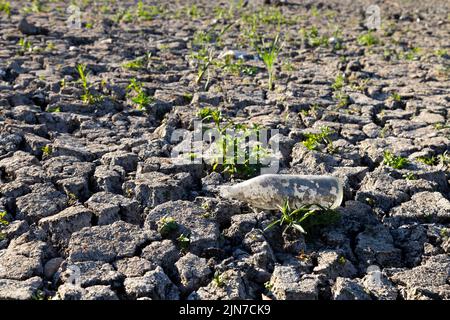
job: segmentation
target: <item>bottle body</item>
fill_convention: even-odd
[[[229,187],[224,187],[221,191],[222,196],[235,199],[246,202],[257,208],[269,210],[276,210],[288,200],[291,208],[298,208],[304,205],[320,205],[327,208],[335,208],[339,206],[343,199],[343,186],[341,182],[338,178],[330,176],[298,175],[265,174],[237,184]]]

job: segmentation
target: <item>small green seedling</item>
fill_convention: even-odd
[[[26,52],[30,52],[32,47],[32,43],[25,38],[20,38],[18,44],[20,46],[20,50],[22,54]]]
[[[50,52],[56,49],[56,45],[53,43],[55,42],[49,41],[46,44],[46,48],[45,50]]]
[[[360,35],[357,39],[358,44],[362,46],[372,46],[376,45],[380,43],[379,39],[371,32],[373,31],[368,31],[367,33]]]
[[[399,93],[395,92],[393,92],[390,97],[391,99],[392,100],[396,102],[400,102],[402,101],[402,97]]]
[[[345,76],[343,74],[339,74],[336,78],[334,82],[331,87],[335,91],[341,90],[344,87],[345,83]]]
[[[224,119],[220,111],[206,107],[200,110],[198,115],[204,122],[208,121],[213,122],[217,131],[220,135],[218,139],[214,140],[216,154],[212,164],[212,170],[215,171],[222,168],[222,173],[226,173],[235,176],[249,177],[254,175],[263,165],[263,160],[267,159],[270,153],[269,150],[259,143],[256,143],[252,146],[246,145],[247,138],[258,136],[260,131],[258,126],[249,127],[242,124],[237,124],[228,119]],[[234,133],[230,133],[226,130],[229,129]]]
[[[145,57],[139,57],[135,59],[124,63],[122,64],[123,68],[136,71],[137,70],[143,69],[146,67],[147,63],[147,58]]]
[[[310,46],[311,47],[328,46],[329,42],[329,41],[328,37],[319,34],[319,30],[316,26],[312,26],[308,29],[302,28],[300,31],[301,36],[305,44]]]
[[[79,200],[76,194],[72,193],[68,192],[70,193],[67,193],[68,200],[67,201],[68,206],[73,206],[79,203]]]
[[[214,54],[214,50],[212,49],[208,49],[210,50],[201,50],[197,53],[196,58],[198,62],[198,70],[197,77],[195,81],[197,85],[201,83],[205,74],[206,72],[207,74],[207,80],[205,86],[205,88],[207,88],[210,80],[210,74],[209,69],[214,63],[215,59]]]
[[[0,211],[0,231],[1,231],[2,228],[8,226],[10,221],[6,220],[7,212],[5,211]],[[0,241],[4,240],[6,237],[6,235],[4,233],[0,232],[0,236]]]
[[[420,57],[421,52],[422,52],[421,48],[417,47],[412,47],[411,49],[403,53],[402,55],[404,59],[410,61],[414,60],[418,60]]]
[[[408,165],[409,163],[408,159],[404,157],[400,156],[396,156],[391,152],[387,150],[383,152],[383,163],[386,165],[395,169],[402,169]]]
[[[11,16],[11,5],[9,1],[0,0],[0,12],[4,13],[5,14],[9,17]]]
[[[242,59],[237,59],[236,61],[231,57],[233,56],[226,56],[223,62],[220,61],[216,62],[217,66],[222,69],[226,72],[238,76],[242,74],[242,75],[246,75],[253,76],[258,72],[258,68],[253,66],[245,65]]]
[[[450,124],[448,123],[436,123],[434,126],[435,129],[437,130],[441,130],[450,129]]]
[[[42,301],[46,299],[46,295],[45,292],[39,289],[37,290],[33,293],[33,294],[31,298],[32,298],[32,300]]]
[[[291,209],[289,202],[289,199],[286,199],[282,207],[279,207],[281,214],[281,218],[278,219],[269,224],[265,229],[265,232],[277,225],[284,227],[283,234],[287,232],[289,229],[293,229],[303,234],[307,233],[304,227],[306,222],[310,229],[314,226],[324,225],[336,222],[339,217],[337,211],[327,208],[317,204],[312,204],[304,205],[296,209]]]
[[[222,288],[225,284],[223,277],[218,270],[214,274],[213,278],[213,282],[218,288]]]
[[[410,172],[403,174],[402,177],[407,180],[414,181],[412,180],[417,180],[417,176],[413,173],[411,172]]]
[[[52,149],[51,145],[46,145],[41,149],[42,151],[44,156],[48,157],[49,156],[52,154]]]
[[[39,13],[44,11],[44,7],[42,1],[40,0],[32,0],[32,4],[30,10],[35,13]]]
[[[319,151],[321,145],[325,145],[326,147],[326,151],[332,154],[335,150],[333,146],[333,143],[330,137],[330,135],[334,133],[334,131],[328,127],[326,126],[325,126],[320,129],[320,133],[304,133],[304,135],[306,139],[302,142],[304,146],[308,149],[312,151],[312,150]]]
[[[438,49],[437,50],[436,49],[434,53],[437,57],[444,58],[449,56],[449,55],[448,51],[445,49]]]
[[[350,99],[349,95],[341,91],[339,91],[335,93],[334,96],[337,100],[337,108],[343,108],[349,105],[350,103]]]
[[[198,115],[202,121],[206,121],[210,120],[213,121],[217,128],[218,127],[219,127],[221,122],[223,121],[222,115],[220,111],[221,110],[209,108],[210,107],[204,107],[206,108],[202,108],[198,113]]]
[[[138,110],[143,110],[143,111],[147,110],[147,107],[154,101],[153,97],[149,96],[145,91],[143,87],[142,83],[133,78],[130,82],[126,89],[127,91],[127,95],[131,97],[131,100],[135,105]]]
[[[162,236],[165,236],[178,229],[178,225],[175,219],[171,217],[164,216],[164,217],[159,220],[158,223],[158,230]]]
[[[82,64],[78,64],[76,68],[79,76],[79,80],[82,86],[83,92],[81,96],[82,101],[87,104],[92,104],[98,101],[98,99],[90,92],[90,88],[91,86],[88,80],[89,72],[86,72],[86,65]]]
[[[61,112],[61,107],[59,106],[55,106],[47,108],[47,110],[45,111],[52,113],[57,113]]]
[[[275,77],[275,63],[282,48],[282,44],[280,42],[280,34],[277,34],[273,41],[268,45],[263,41],[261,45],[256,45],[256,50],[258,54],[262,60],[268,72],[269,77],[268,90],[274,90],[273,84]]]
[[[434,166],[440,163],[438,157],[434,156],[421,156],[417,158],[416,159],[416,160],[422,163],[430,166]]]
[[[266,290],[270,292],[270,290],[271,292],[274,286],[273,283],[272,283],[269,281],[268,281],[264,283],[264,288],[265,286]]]
[[[153,20],[156,16],[160,15],[163,13],[163,9],[161,7],[154,5],[146,5],[142,2],[144,1],[139,1],[137,5],[136,15],[140,20],[147,21]]]
[[[7,212],[5,211],[0,211],[0,226],[8,226],[9,224],[10,223],[6,220]]]
[[[201,12],[199,8],[198,8],[196,4],[192,4],[190,7],[186,7],[186,14],[193,19],[196,19],[200,17],[202,13]]]
[[[187,236],[183,234],[182,234],[176,239],[179,245],[182,250],[187,250],[187,249],[189,246],[190,242],[190,238]]]

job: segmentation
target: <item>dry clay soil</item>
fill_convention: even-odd
[[[0,11],[0,213],[0,299],[401,299],[450,299],[450,191],[449,184],[450,146],[449,95],[450,14],[448,1],[377,1],[381,16],[381,27],[369,33],[365,25],[365,11],[372,3],[365,1],[299,1],[274,7],[250,0],[245,7],[223,1],[188,1],[137,4],[132,1],[79,1],[81,27],[76,25],[77,10],[60,1],[11,1],[10,15]],[[219,187],[249,178],[240,171],[234,177],[208,164],[182,164],[173,162],[170,156],[175,144],[170,137],[177,128],[192,133],[194,122],[205,108],[221,111],[223,121],[280,130],[280,173],[333,175],[343,180],[345,193],[338,222],[317,228],[305,235],[279,227],[263,230],[281,213],[256,210],[245,203],[219,197]],[[260,34],[268,44],[278,33],[283,44],[275,64],[274,90],[268,90],[268,73],[252,43]],[[204,48],[210,51],[214,61],[201,81],[195,82],[202,62],[194,57]],[[83,89],[76,66],[85,64],[91,101],[83,102]],[[222,59],[218,55],[229,50],[246,52],[246,60]],[[327,129],[330,134],[308,149],[304,142]],[[133,78],[136,82],[135,89],[127,89]]]

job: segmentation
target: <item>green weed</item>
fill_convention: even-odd
[[[214,274],[213,279],[213,283],[219,288],[221,288],[225,286],[225,282],[222,275],[218,272],[220,271],[216,271]]]
[[[213,160],[212,167],[213,171],[223,170],[220,172],[229,174],[232,176],[239,176],[246,177],[253,176],[262,165],[260,160],[265,159],[269,156],[270,152],[264,147],[260,143],[256,143],[252,146],[246,145],[247,139],[251,136],[258,137],[260,128],[256,126],[250,127],[240,124],[236,124],[228,119],[224,119],[220,111],[209,108],[204,108],[199,111],[199,117],[205,122],[209,121],[213,123],[217,131],[220,135],[218,139],[214,141],[215,145],[215,152],[216,156]],[[231,128],[232,134],[226,131]]]
[[[338,74],[338,75],[335,80],[331,87],[335,91],[341,90],[345,85],[345,76],[342,74]]]
[[[87,104],[93,104],[99,101],[101,97],[97,97],[92,94],[90,90],[91,88],[90,81],[89,83],[88,78],[90,73],[86,71],[86,65],[82,64],[78,64],[76,68],[79,76],[79,80],[82,86],[83,92],[81,96],[82,101]]]
[[[187,236],[183,234],[182,234],[176,239],[179,245],[182,250],[187,250],[189,246],[190,242],[190,238]]]
[[[395,169],[402,169],[408,165],[409,163],[408,159],[404,157],[400,156],[396,156],[391,152],[387,150],[383,152],[383,163],[386,165]]]
[[[372,46],[376,45],[380,43],[380,40],[371,32],[373,31],[368,31],[367,33],[360,35],[357,39],[357,43],[362,46]]]
[[[268,89],[273,90],[274,88],[273,84],[275,77],[275,63],[282,48],[282,44],[280,42],[280,34],[277,34],[275,38],[267,45],[263,39],[261,45],[256,45],[255,49],[262,60],[267,70],[269,77]]]
[[[314,227],[335,223],[339,219],[339,215],[337,211],[315,204],[304,205],[296,209],[291,209],[289,202],[289,199],[286,199],[283,206],[279,207],[282,216],[268,225],[265,229],[265,232],[277,225],[284,227],[283,234],[287,232],[291,228],[305,234],[307,233],[306,229],[310,230]]]
[[[139,57],[133,60],[123,63],[122,66],[123,68],[136,71],[137,70],[138,70],[146,68],[148,61],[148,60],[147,56],[143,57]]]
[[[0,211],[0,226],[8,226],[9,224],[10,223],[6,220],[7,212],[5,211]]]
[[[9,17],[11,16],[11,5],[9,1],[0,0],[0,12],[1,12],[5,14]]]
[[[164,10],[160,7],[155,5],[146,5],[142,2],[144,1],[139,1],[137,5],[136,15],[140,20],[147,21],[152,20],[157,16],[163,14]]]
[[[175,219],[171,217],[164,216],[159,220],[157,224],[158,226],[158,230],[161,235],[162,236],[166,236],[172,232],[178,229],[178,225]]]
[[[329,127],[325,126],[320,129],[320,133],[303,133],[306,139],[302,142],[305,147],[310,150],[314,150],[319,151],[321,150],[323,145],[325,146],[325,150],[329,153],[335,152],[335,148],[333,146],[333,142],[329,136],[335,132]]]
[[[142,110],[145,111],[150,104],[154,101],[153,97],[149,96],[145,91],[142,85],[142,83],[133,78],[130,82],[126,89],[127,93],[128,96],[131,97],[131,100],[135,105],[138,110]]]
[[[41,149],[43,153],[43,155],[48,157],[49,156],[52,154],[52,149],[51,145],[44,145],[46,146],[42,147],[42,149]]]
[[[26,52],[30,52],[32,47],[32,43],[25,38],[20,38],[18,44],[20,47],[20,51],[22,54]]]

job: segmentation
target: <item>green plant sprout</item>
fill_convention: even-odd
[[[147,65],[148,59],[150,54],[143,57],[139,57],[133,60],[126,62],[122,64],[123,68],[133,70],[135,71],[138,70],[145,68]]]
[[[217,109],[213,109],[208,107],[204,107],[206,108],[202,108],[198,113],[199,118],[204,121],[208,120],[212,120],[215,123],[216,127],[219,127],[222,120],[223,120],[221,112]]]
[[[68,193],[67,194],[67,198],[68,198],[67,202],[68,206],[72,206],[76,205],[79,201],[79,200],[76,194],[70,192]]]
[[[44,12],[45,10],[45,9],[41,0],[32,0],[31,2],[31,6],[24,7],[24,8],[20,10],[24,13],[32,13],[30,12],[37,13]]]
[[[430,166],[434,166],[438,164],[439,163],[439,159],[435,156],[419,156],[421,157],[417,157],[416,160],[422,163]]]
[[[321,145],[325,145],[326,149],[327,152],[332,153],[335,151],[332,140],[331,141],[330,135],[334,133],[334,131],[328,127],[324,126],[320,128],[320,133],[304,133],[304,135],[306,139],[302,142],[305,147],[310,150],[320,151],[320,149]]]
[[[280,34],[278,33],[275,38],[272,40],[268,46],[263,40],[261,45],[256,45],[256,50],[259,56],[262,60],[268,72],[269,77],[269,81],[268,86],[269,91],[274,89],[273,85],[275,76],[275,63],[282,48],[282,44],[280,44]]]
[[[10,223],[6,220],[7,212],[5,211],[0,211],[0,226],[8,226],[9,224]]]
[[[312,204],[304,205],[296,209],[291,209],[289,202],[289,199],[286,199],[283,206],[279,207],[282,216],[268,225],[263,231],[267,231],[277,225],[284,227],[283,231],[283,235],[291,228],[298,231],[303,234],[307,233],[306,229],[310,230],[316,226],[321,226],[334,223],[339,219],[339,213],[336,211],[317,204]]]
[[[225,282],[222,275],[218,272],[220,271],[217,271],[214,273],[213,280],[214,285],[218,287],[218,288],[222,288],[225,284]]]
[[[48,107],[46,111],[52,113],[57,113],[61,112],[61,107],[57,106],[52,106],[54,107]]]
[[[158,231],[160,232],[161,236],[165,236],[178,229],[178,225],[175,219],[171,217],[163,216],[158,222]]]
[[[81,83],[83,91],[83,93],[81,97],[82,101],[87,104],[92,104],[98,101],[98,98],[93,95],[90,91],[91,86],[88,80],[89,72],[86,72],[86,65],[82,64],[78,64],[76,68],[79,76],[79,80]]]
[[[186,7],[185,12],[187,15],[193,19],[195,19],[199,18],[202,14],[200,10],[199,9],[196,4],[192,4],[191,6]]]
[[[51,145],[46,145],[41,149],[42,151],[44,156],[48,157],[49,156],[52,154],[52,149]]]
[[[444,58],[449,56],[449,55],[448,51],[445,49],[438,49],[437,50],[436,49],[434,53],[437,57]]]
[[[244,0],[240,0],[238,1],[234,1],[230,2],[228,8],[226,8],[221,5],[216,6],[213,10],[215,18],[218,20],[224,19],[229,20],[233,20],[236,14],[243,8],[245,4]]]
[[[9,18],[11,15],[11,5],[9,1],[0,0],[0,12],[2,12],[8,16]]]
[[[162,8],[155,5],[150,5],[152,6],[146,5],[142,2],[144,1],[139,1],[137,5],[136,16],[141,20],[147,21],[152,20],[157,16],[162,14],[163,13],[163,9]]]
[[[403,53],[402,56],[404,59],[409,61],[416,60],[420,58],[420,55],[422,50],[418,47],[412,47],[410,50]]]
[[[383,154],[383,163],[386,165],[395,169],[402,169],[408,165],[409,163],[408,159],[404,157],[400,156],[396,156],[391,152],[389,150],[385,150]]]
[[[329,40],[327,36],[321,35],[323,36],[320,35],[317,27],[316,26],[312,26],[309,28],[304,28],[300,29],[300,33],[304,43],[309,46],[311,47],[328,46],[329,42]]]
[[[153,97],[149,96],[145,91],[143,87],[142,83],[133,78],[133,79],[130,80],[130,84],[126,87],[127,95],[131,97],[131,101],[135,104],[138,110],[147,110],[147,107],[154,101]]]
[[[349,105],[350,103],[350,99],[349,95],[341,91],[337,91],[336,93],[335,91],[334,97],[338,100],[337,103],[337,108],[343,108]]]
[[[331,87],[335,91],[341,90],[344,87],[345,83],[345,76],[342,74],[338,74],[338,75],[335,80]]]
[[[403,174],[402,177],[407,180],[414,181],[412,180],[417,180],[417,176],[413,173],[411,172],[410,172]]]
[[[25,38],[20,38],[18,44],[19,45],[21,49],[20,50],[22,54],[26,52],[30,52],[32,47],[32,43]]]
[[[240,124],[236,124],[229,119],[224,119],[220,111],[207,107],[200,110],[198,114],[201,119],[205,122],[209,121],[213,123],[217,131],[220,135],[218,139],[214,141],[216,158],[215,156],[212,165],[212,170],[217,171],[220,167],[223,173],[227,173],[233,176],[239,176],[248,177],[254,175],[262,165],[260,160],[265,159],[269,156],[270,152],[264,147],[260,143],[256,143],[252,146],[246,145],[246,139],[252,136],[258,137],[259,133],[259,126],[250,127]],[[234,134],[230,134],[226,129],[231,129]],[[251,163],[251,160],[255,160],[255,164]]]
[[[315,116],[317,116],[317,112],[320,106],[317,104],[313,104],[307,109],[301,110],[300,113],[304,116],[310,117]]]
[[[216,66],[220,66],[220,62],[215,57],[215,51],[214,47],[209,44],[214,41],[219,42],[224,34],[233,26],[234,22],[227,25],[221,29],[218,34],[214,24],[207,32],[201,32],[197,33],[192,42],[193,46],[200,47],[197,51],[191,53],[190,56],[197,64],[198,69],[197,76],[195,82],[198,86],[200,84],[206,73],[207,77],[207,80],[205,84],[205,88],[209,88],[208,87],[210,80],[210,71],[211,67]]]
[[[9,225],[9,221],[7,219],[6,221],[7,212],[5,211],[0,211],[0,231],[4,227]],[[4,233],[0,232],[0,236],[0,241],[4,240],[6,237],[6,235]]]
[[[368,31],[367,33],[360,35],[357,39],[358,44],[362,46],[372,46],[376,45],[380,43],[380,40],[371,32],[373,31]]]
[[[258,68],[253,66],[249,66],[244,64],[242,59],[237,59],[235,62],[232,56],[229,55],[225,57],[223,62],[217,62],[216,65],[223,70],[228,73],[233,74],[238,76],[242,74],[245,75],[253,76],[258,72]]]
[[[395,92],[393,92],[390,97],[390,99],[396,102],[400,102],[402,101],[402,97],[399,93]]]
[[[214,60],[214,53],[213,49],[208,49],[210,50],[203,51],[203,50],[199,51],[195,57],[197,59],[198,63],[198,71],[197,76],[195,82],[198,86],[202,80],[205,74],[206,72],[207,74],[207,80],[205,86],[205,88],[207,88],[210,80],[210,74],[209,69],[212,64],[213,66]]]
[[[187,247],[188,249],[190,242],[190,237],[183,234],[182,234],[176,239],[182,250],[187,250]]]

